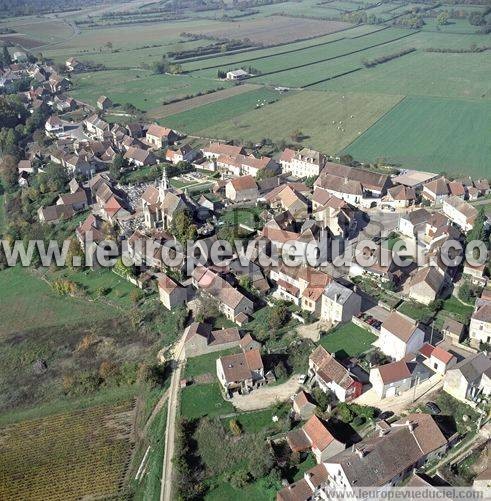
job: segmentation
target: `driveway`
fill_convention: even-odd
[[[430,400],[430,394],[439,389],[443,386],[443,376],[439,374],[435,374],[427,380],[399,396],[392,397],[381,399],[373,388],[364,393],[353,401],[358,404],[373,406],[378,408],[383,411],[390,411],[399,414],[416,405]]]
[[[294,375],[292,378],[283,384],[267,386],[254,390],[248,395],[238,395],[232,398],[230,401],[236,408],[242,411],[246,411],[257,410],[267,408],[279,401],[282,402],[287,400],[300,389],[300,385],[297,380],[298,375]]]

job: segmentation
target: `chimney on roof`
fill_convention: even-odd
[[[335,302],[337,303],[339,299],[339,293],[336,293],[334,297]]]
[[[406,420],[406,423],[405,423],[411,433],[412,432],[414,431],[414,425],[408,420]]]
[[[359,449],[355,448],[355,451],[357,455],[360,459],[364,457],[365,454],[363,449]]]

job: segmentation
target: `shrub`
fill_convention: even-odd
[[[353,425],[356,426],[360,426],[364,424],[365,420],[362,416],[356,416],[353,420]]]
[[[242,430],[239,422],[235,419],[231,419],[229,422],[229,428],[233,435],[238,436],[242,433]]]

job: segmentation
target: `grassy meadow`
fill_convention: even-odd
[[[490,175],[491,144],[483,138],[491,129],[491,100],[472,100],[420,97],[409,97],[404,100],[344,150],[361,161],[374,161],[382,158],[388,161],[417,169],[428,165],[434,169],[457,173],[465,172],[476,177]]]
[[[372,95],[359,93],[348,95],[330,92],[301,91],[283,98],[277,102],[243,114],[229,120],[219,121],[217,125],[205,129],[199,132],[209,137],[236,138],[243,140],[259,141],[263,138],[269,138],[276,142],[285,138],[289,141],[293,131],[300,130],[304,137],[302,144],[330,152],[338,151],[345,147],[400,101],[401,96]]]

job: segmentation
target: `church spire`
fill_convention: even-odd
[[[167,170],[165,166],[163,166],[161,184],[160,182],[159,193],[159,197],[162,202],[163,198],[164,200],[165,194],[168,190],[168,185]]]

